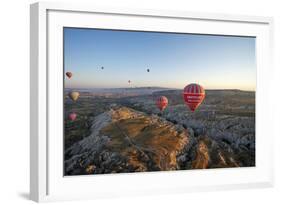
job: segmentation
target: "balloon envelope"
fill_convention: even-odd
[[[159,96],[161,97],[158,97],[156,101],[156,105],[160,110],[161,111],[162,111],[167,107],[168,103],[168,99],[164,96]]]
[[[66,76],[69,78],[73,77],[72,76],[72,73],[70,72],[66,72]]]
[[[76,119],[77,115],[77,114],[73,112],[69,114],[69,117],[68,115],[69,120],[74,121]]]
[[[205,97],[205,91],[203,87],[201,85],[193,83],[194,84],[190,84],[185,87],[183,93],[183,97],[186,104],[190,109],[192,112],[196,110],[203,101]]]
[[[69,93],[69,97],[74,101],[75,101],[79,98],[80,94],[79,92],[73,91]]]

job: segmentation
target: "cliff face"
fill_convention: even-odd
[[[153,171],[163,170],[175,170],[180,168],[178,162],[177,157],[188,147],[190,139],[187,131],[181,126],[177,126],[155,115],[149,116],[145,114],[125,107],[113,109],[96,117],[92,123],[90,136],[74,144],[65,151],[65,175],[88,174],[124,172]]]
[[[194,169],[215,168],[238,167],[239,167],[238,163],[236,162],[234,154],[229,151],[225,150],[221,147],[220,147],[218,143],[211,139],[205,136],[204,137],[200,137],[198,140],[196,151],[196,157],[192,162],[192,168]]]

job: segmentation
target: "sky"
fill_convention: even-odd
[[[72,79],[65,78],[65,88],[112,88],[135,87],[150,87],[155,86],[159,87],[183,89],[187,85],[191,83],[197,83],[201,85],[206,89],[230,89],[255,90],[256,86],[256,70],[255,37],[222,36],[216,35],[184,34],[151,32],[109,30],[74,28],[64,28],[64,68],[65,72],[69,71],[73,73]],[[150,68],[150,72],[146,71]],[[127,83],[130,79],[131,83]]]

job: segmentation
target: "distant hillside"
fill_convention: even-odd
[[[126,90],[133,90],[131,91],[140,90],[155,90],[153,91],[162,90],[171,90],[171,88],[159,87],[156,86],[152,87],[135,87],[131,86],[133,87],[116,88],[65,88],[65,91],[78,90],[76,91],[85,92],[118,92]]]
[[[228,95],[239,94],[255,94],[255,91],[245,91],[237,89],[206,89],[205,92],[209,94],[224,94]],[[170,94],[171,93],[176,94],[180,94],[184,91],[181,89],[171,89],[167,88],[166,90],[155,91],[155,94],[164,94],[166,93]]]
[[[73,90],[80,92],[81,96],[105,96],[109,97],[109,96],[113,97],[120,96],[118,97],[127,96],[131,96],[146,95],[150,95],[154,92],[169,90],[169,88],[155,87],[130,87],[126,88],[105,88],[85,89],[78,89],[80,88],[74,89],[66,88],[64,91],[67,96],[67,93]]]
[[[255,93],[254,91],[250,91],[232,90],[234,89],[229,90],[225,89],[227,90],[205,90],[206,96],[204,101],[203,104],[214,105],[222,104],[223,103],[229,106],[235,106],[239,105],[243,106],[248,105],[255,106]],[[181,90],[164,90],[160,91],[157,91],[153,92],[153,96],[155,97],[163,95],[167,97],[172,104],[180,104],[184,103],[182,99],[182,95],[183,91]]]

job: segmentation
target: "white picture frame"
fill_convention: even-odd
[[[30,20],[30,64],[31,68],[30,99],[31,116],[30,153],[30,198],[36,202],[59,200],[84,199],[93,199],[103,197],[126,196],[132,195],[170,193],[194,191],[216,190],[273,186],[273,131],[270,129],[273,111],[269,98],[274,95],[271,83],[272,67],[273,19],[269,17],[264,17],[173,11],[166,11],[110,8],[98,8],[93,5],[62,3],[53,3],[40,2],[31,5]],[[58,123],[62,116],[62,90],[63,86],[62,55],[62,30],[64,26],[75,27],[106,28],[115,29],[179,32],[228,35],[257,36],[257,45],[256,49],[257,61],[256,117],[256,167],[250,168],[237,168],[162,172],[127,174],[67,177],[63,176],[62,149],[62,123]]]

